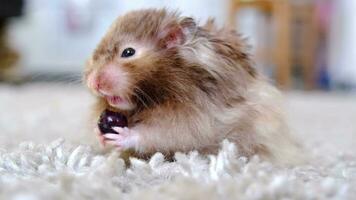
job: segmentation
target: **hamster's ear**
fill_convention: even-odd
[[[194,33],[196,29],[196,25],[193,19],[191,18],[183,18],[183,19],[178,22],[180,23],[174,23],[166,25],[158,36],[159,41],[159,45],[164,48],[170,48],[175,47],[184,43],[190,35],[191,37],[192,33]]]

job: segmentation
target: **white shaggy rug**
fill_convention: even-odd
[[[337,94],[292,93],[287,95],[287,107],[291,127],[306,147],[307,152],[312,159],[309,164],[290,168],[277,167],[261,161],[256,157],[249,161],[239,155],[234,145],[224,141],[218,156],[203,157],[194,152],[187,154],[176,153],[175,162],[166,162],[158,152],[149,162],[132,159],[132,167],[126,168],[123,161],[113,152],[103,150],[98,147],[88,127],[87,119],[91,99],[84,89],[75,85],[55,85],[35,84],[20,87],[0,85],[0,199],[12,200],[64,199],[177,199],[356,199],[356,96]]]

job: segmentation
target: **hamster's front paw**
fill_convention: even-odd
[[[138,145],[139,134],[135,131],[126,127],[125,128],[117,127],[113,127],[113,129],[119,134],[113,134],[107,133],[109,134],[104,134],[103,136],[105,139],[105,143],[114,145],[115,146],[120,150],[133,149],[137,147]]]

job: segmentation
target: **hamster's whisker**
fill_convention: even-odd
[[[145,108],[148,108],[148,105],[144,102],[142,98],[134,92],[131,92],[131,94],[135,96],[143,105]]]
[[[134,86],[134,90],[140,93],[141,94],[152,103],[155,105],[157,105],[157,102],[152,99],[152,97],[151,97],[145,92],[143,90],[136,86]]]

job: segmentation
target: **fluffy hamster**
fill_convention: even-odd
[[[98,101],[95,110],[97,110],[96,120],[103,110],[109,109],[125,113],[129,121],[129,128],[120,128],[114,129],[120,134],[107,134],[100,136],[103,141],[114,145],[120,150],[131,149],[139,155],[149,155],[158,151],[168,155],[176,151],[187,152],[193,150],[197,150],[202,153],[216,153],[222,140],[227,139],[235,143],[240,153],[248,157],[257,154],[264,159],[277,163],[285,163],[290,164],[299,162],[301,158],[300,150],[297,144],[289,134],[280,109],[279,92],[265,80],[255,69],[250,57],[247,53],[245,43],[235,31],[227,28],[217,28],[212,19],[202,26],[197,25],[193,18],[180,16],[178,12],[171,12],[164,9],[144,9],[130,12],[118,18],[112,25],[95,50],[87,64],[84,77],[86,84],[97,97]]]

